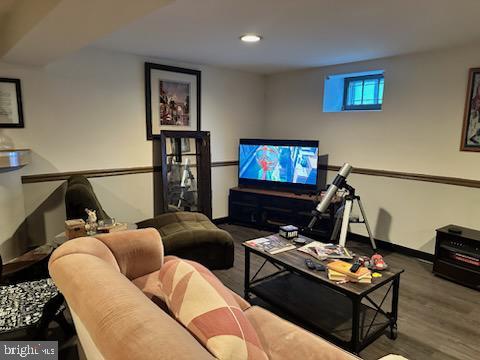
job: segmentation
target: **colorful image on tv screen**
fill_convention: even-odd
[[[318,147],[283,146],[257,145],[252,145],[240,144],[239,167],[239,177],[247,179],[272,181],[279,182],[303,184],[315,185],[317,180]]]

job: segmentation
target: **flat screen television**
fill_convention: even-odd
[[[254,187],[281,190],[290,190],[294,192],[309,192],[318,190],[317,172],[318,164],[318,141],[284,140],[250,139],[240,139],[239,154],[239,186]]]

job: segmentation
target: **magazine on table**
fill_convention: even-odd
[[[314,241],[297,249],[314,257],[319,260],[334,259],[353,259],[352,253],[346,248],[338,244],[324,243],[318,241]]]
[[[297,247],[289,241],[283,238],[276,234],[269,236],[251,240],[244,242],[247,244],[268,253],[274,255],[286,251],[292,250]]]

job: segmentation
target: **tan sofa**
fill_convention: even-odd
[[[158,272],[164,262],[163,247],[159,233],[153,229],[145,229],[98,236],[75,239],[64,244],[53,253],[49,263],[49,271],[56,284],[64,295],[71,311],[82,347],[87,359],[213,359],[212,355],[182,326],[178,323],[163,310],[162,294],[157,282]],[[330,360],[358,358],[259,307],[252,306],[235,294],[240,307],[254,326],[264,348],[270,359],[321,359]]]

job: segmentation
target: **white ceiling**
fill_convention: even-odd
[[[271,73],[285,70],[350,62],[415,52],[473,42],[480,39],[480,0],[245,0],[241,1],[227,0],[177,0],[93,44],[98,47],[186,62],[215,65],[263,73]],[[260,33],[265,39],[257,44],[243,44],[237,39],[240,35],[251,32]]]
[[[12,11],[16,0],[0,0],[0,15],[3,15]]]

